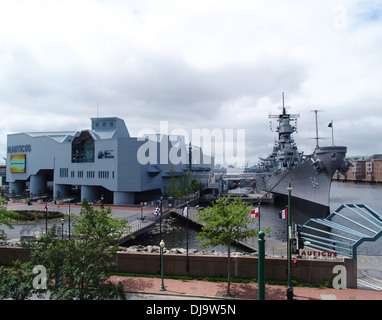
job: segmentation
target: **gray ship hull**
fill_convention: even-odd
[[[278,138],[275,142],[272,153],[265,159],[260,158],[263,170],[256,179],[256,185],[258,189],[275,194],[277,200],[278,197],[284,197],[283,201],[286,203],[285,199],[288,195],[287,188],[290,182],[292,187],[291,200],[292,219],[296,221],[296,214],[301,216],[298,220],[303,222],[312,217],[324,217],[329,214],[329,205],[331,184],[333,175],[337,170],[342,173],[346,172],[349,168],[349,163],[345,161],[347,148],[342,146],[334,146],[320,147],[318,143],[319,139],[318,135],[317,114],[317,110],[315,110],[316,116],[316,148],[312,155],[305,156],[303,152],[299,152],[297,146],[294,141],[292,134],[297,131],[297,119],[300,115],[292,115],[286,112],[283,93],[282,97],[283,105],[283,110],[281,114],[277,115],[270,115],[269,118],[273,119],[277,119],[278,124],[276,130],[278,133]],[[294,121],[295,125],[290,123]]]
[[[308,157],[303,163],[296,167],[279,172],[270,173],[268,174],[264,173],[259,175],[256,180],[256,187],[261,190],[273,193],[284,201],[288,194],[287,188],[290,181],[292,188],[291,194],[293,206],[303,215],[307,217],[322,217],[329,214],[330,194],[331,185],[333,174],[338,170],[343,171],[347,170],[345,161],[346,147],[330,146],[332,147],[325,147],[317,148],[313,155]]]

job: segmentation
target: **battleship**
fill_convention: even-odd
[[[299,151],[292,136],[297,129],[297,122],[298,114],[291,114],[287,113],[284,103],[284,92],[282,95],[282,113],[278,115],[269,114],[269,118],[276,119],[278,123],[276,131],[278,134],[278,138],[275,142],[272,153],[266,158],[260,158],[261,171],[257,173],[256,180],[256,188],[265,192],[274,194],[275,198],[281,202],[286,203],[286,199],[288,195],[287,189],[290,182],[292,187],[291,198],[291,205],[293,212],[293,220],[300,223],[303,223],[310,218],[315,217],[325,218],[329,213],[330,209],[330,192],[333,174],[338,170],[342,174],[349,170],[350,163],[345,160],[347,149],[345,146],[326,146],[320,147],[318,141],[317,110],[316,113],[316,147],[312,154],[306,155]]]

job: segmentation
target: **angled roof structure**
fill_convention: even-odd
[[[382,215],[364,204],[344,204],[324,219],[313,218],[307,221],[301,228],[301,235],[305,245],[322,250],[334,252],[356,259],[357,254],[357,249],[364,241],[376,241],[382,234]]]

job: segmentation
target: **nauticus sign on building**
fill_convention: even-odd
[[[80,188],[82,199],[86,197],[89,202],[94,202],[103,197],[108,203],[121,204],[131,204],[156,199],[164,194],[164,186],[170,182],[170,170],[174,171],[177,176],[183,175],[189,168],[189,147],[181,137],[175,138],[164,134],[148,136],[143,138],[131,137],[124,121],[118,117],[91,118],[91,129],[79,131],[47,132],[27,132],[7,135],[7,166],[6,177],[10,187],[10,193],[20,194],[29,186],[32,196],[47,192],[47,185],[48,181],[53,181],[53,197],[58,194],[62,197],[68,196],[73,186]],[[199,148],[192,156],[191,175],[207,185],[209,177],[213,174],[214,162],[213,157],[204,155]],[[163,158],[164,149],[167,153],[168,162],[142,163],[137,155],[147,148],[150,145],[149,151],[156,150],[155,160]],[[171,161],[174,154],[182,156],[176,157],[176,161]],[[149,159],[154,155],[150,155],[146,157]]]
[[[7,148],[7,152],[10,153],[20,153],[31,152],[31,150],[32,148],[30,144],[26,145],[22,145],[8,146]]]
[[[31,152],[31,146],[29,143],[28,145],[24,145],[8,146],[7,149],[7,153],[11,154],[9,160],[10,173],[25,173],[26,169],[26,156],[25,152]]]

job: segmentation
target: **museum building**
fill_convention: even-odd
[[[178,177],[191,169],[191,176],[206,185],[213,174],[214,158],[203,154],[199,147],[192,147],[196,152],[191,153],[191,149],[180,136],[172,136],[163,134],[149,135],[142,137],[131,137],[124,121],[116,117],[106,117],[102,118],[91,118],[91,129],[81,131],[24,133],[11,134],[7,135],[7,160],[6,179],[9,184],[9,193],[21,194],[28,186],[31,195],[46,194],[49,181],[53,186],[53,196],[63,198],[69,196],[73,187],[80,189],[81,201],[85,198],[90,202],[97,202],[103,197],[106,203],[111,203],[117,205],[138,203],[156,199],[165,194],[165,186],[170,184],[171,175]]]

